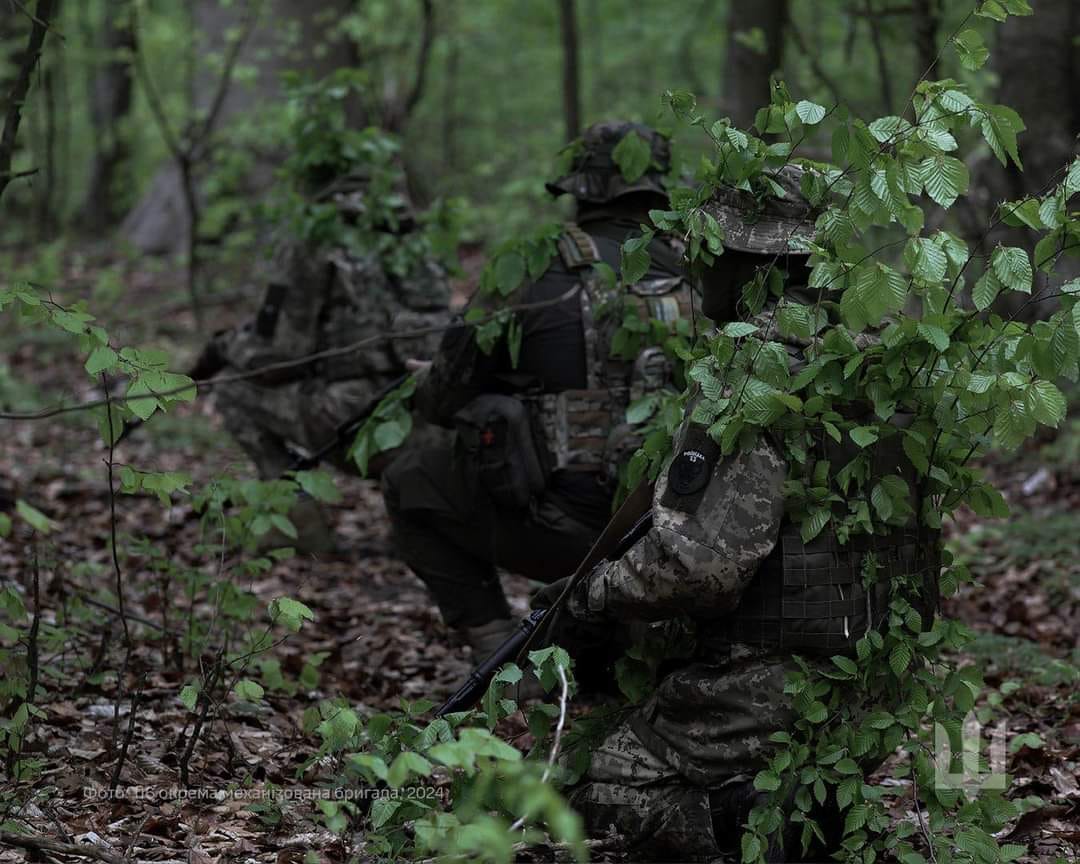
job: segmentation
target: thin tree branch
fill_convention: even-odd
[[[436,30],[433,0],[420,0],[422,13],[422,21],[421,40],[413,84],[403,106],[403,120],[407,119],[422,97],[427,78],[427,74],[430,63],[430,58]]]
[[[41,55],[45,37],[55,10],[55,0],[38,0],[34,16],[26,51],[23,57],[18,74],[8,95],[3,130],[0,134],[0,198],[13,177],[11,168],[23,107],[30,85],[33,72],[37,65]]]
[[[552,745],[544,771],[541,778],[541,783],[546,783],[549,779],[559,752],[566,719],[568,696],[568,680],[562,665],[556,665],[561,684],[561,688],[559,708],[559,716]],[[515,831],[523,828],[526,816],[522,816],[511,825],[509,831]]]
[[[877,61],[879,82],[885,110],[888,115],[893,113],[893,99],[890,74],[877,16],[873,6],[873,0],[864,0],[864,12],[870,32],[871,38]]]
[[[153,116],[168,150],[175,160],[179,161],[186,151],[179,141],[170,125],[160,96],[146,66],[142,48],[143,40],[138,38],[139,31],[138,4],[132,3],[130,10],[131,23],[130,28],[132,33],[136,35],[136,45],[133,55],[133,64],[138,81],[145,95]]]
[[[190,391],[193,385],[197,387],[256,379],[278,372],[301,367],[323,360],[349,356],[379,343],[412,338],[443,332],[462,325],[459,321],[444,324],[379,333],[345,346],[312,353],[290,360],[278,362],[243,372],[196,380],[189,385],[155,393],[119,397],[113,401],[126,404],[148,398],[162,398]],[[533,311],[558,305],[575,297],[581,289],[575,286],[558,296],[544,300],[502,307],[467,326],[481,326],[503,316],[518,312]],[[107,405],[111,400],[102,398],[74,405],[59,406],[34,412],[0,412],[0,420],[39,420],[65,414],[89,410]]]
[[[819,56],[818,52],[810,49],[800,29],[796,23],[792,14],[787,21],[790,34],[802,56],[808,59],[812,71],[822,84],[830,91],[833,101],[837,103],[846,101],[843,97],[838,85],[825,70]]]
[[[240,53],[258,22],[265,0],[253,0],[247,6],[247,15],[239,35],[229,46],[220,79],[206,116],[197,134],[193,136],[189,148],[189,156],[194,162],[198,159],[210,137],[214,125],[226,100],[232,81],[234,68]]]
[[[77,844],[64,842],[48,837],[37,835],[26,835],[9,832],[0,832],[0,846],[6,846],[22,848],[40,853],[46,852],[54,854],[95,859],[110,864],[125,864],[120,856],[112,854],[96,844],[90,843]]]
[[[117,525],[113,471],[116,434],[114,428],[111,401],[106,374],[101,372],[102,384],[105,394],[105,405],[109,438],[108,456],[106,461],[110,517],[110,540],[119,614],[122,624],[127,652],[131,651],[131,641],[125,609],[122,574],[119,562],[117,547]]]

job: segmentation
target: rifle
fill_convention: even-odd
[[[625,500],[605,527],[560,594],[549,608],[534,610],[492,654],[477,666],[464,683],[435,713],[436,718],[470,709],[481,699],[498,669],[507,662],[517,662],[526,652],[544,626],[555,620],[559,610],[575,587],[603,560],[618,560],[652,527],[651,497],[652,485],[643,481]]]

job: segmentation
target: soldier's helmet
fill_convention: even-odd
[[[567,147],[570,159],[568,170],[561,176],[545,185],[552,195],[570,194],[580,201],[595,204],[605,204],[632,193],[651,192],[667,196],[663,177],[670,169],[670,145],[667,138],[649,126],[625,121],[613,121],[594,124],[588,128],[582,137]],[[641,176],[631,180],[624,177],[613,156],[615,150],[628,134],[638,135],[650,148],[650,163]]]
[[[768,173],[768,177],[783,191],[783,195],[775,194],[756,195],[750,192],[728,186],[718,189],[705,207],[706,211],[715,217],[723,230],[724,248],[761,255],[810,255],[806,243],[813,238],[817,213],[800,189],[800,181],[805,172],[803,168],[793,165],[787,165],[777,171]]]

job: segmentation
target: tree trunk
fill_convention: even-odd
[[[27,94],[30,88],[33,72],[39,61],[49,26],[54,14],[55,5],[54,0],[37,0],[26,48],[19,61],[19,69],[6,95],[3,127],[0,133],[0,197],[13,178],[12,161],[16,147],[17,135]]]
[[[458,94],[461,53],[461,35],[457,32],[448,35],[446,70],[443,83],[442,114],[441,120],[442,134],[442,172],[444,176],[451,176],[456,172],[458,163],[457,137],[456,133],[459,121],[458,114]],[[455,21],[456,4],[447,3],[449,13],[446,20]]]
[[[918,81],[930,69],[938,54],[937,38],[941,15],[940,0],[913,0],[916,55],[913,81]],[[943,77],[942,75],[935,76],[931,71],[930,78]]]
[[[734,124],[738,126],[750,126],[758,108],[768,103],[770,96],[770,77],[781,67],[785,25],[788,13],[787,0],[754,0],[750,2],[737,2],[733,1],[730,5],[723,87],[725,105]],[[764,38],[764,46],[755,43],[758,30]]]
[[[1010,164],[1006,169],[990,155],[977,168],[971,185],[985,196],[978,202],[984,219],[991,218],[998,203],[1040,193],[1053,182],[1059,171],[1076,156],[1075,138],[1080,131],[1080,108],[1075,97],[1080,81],[1080,49],[1073,39],[1080,22],[1080,7],[1072,0],[1039,0],[1035,15],[1027,17],[1010,16],[1000,28],[998,41],[990,59],[1001,81],[996,99],[1019,113],[1028,128],[1020,137],[1020,154],[1024,164],[1023,173]],[[984,252],[1001,243],[1034,247],[1028,240],[1030,233],[1001,227],[986,240]],[[1059,273],[1075,274],[1077,267],[1074,259],[1063,258],[1059,262]],[[1049,310],[1032,306],[1030,310],[1039,318]],[[985,231],[987,221],[975,229]]]
[[[107,0],[105,8],[104,35],[105,62],[97,72],[90,87],[91,122],[95,131],[95,152],[87,191],[78,220],[85,229],[114,226],[122,216],[125,203],[118,194],[122,179],[129,179],[128,165],[129,149],[122,127],[130,113],[132,102],[132,73],[131,60],[136,44],[129,8],[131,0]]]
[[[581,132],[580,81],[580,64],[575,0],[560,0],[560,21],[563,56],[563,97],[566,138],[569,141],[578,137]]]

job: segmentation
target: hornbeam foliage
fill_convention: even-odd
[[[957,80],[919,81],[905,114],[866,121],[839,105],[830,108],[794,98],[778,83],[749,131],[704,119],[690,93],[668,93],[668,102],[677,119],[708,134],[714,148],[691,185],[672,191],[670,210],[651,214],[654,225],[686,236],[691,267],[723,266],[722,240],[704,207],[718,187],[736,187],[762,198],[784,194],[769,174],[792,162],[805,168],[801,190],[819,211],[809,249],[809,289],[785,297],[782,256],[765,265],[740,294],[744,320],[718,328],[687,357],[690,385],[681,398],[726,454],[747,446],[766,431],[782,446],[790,468],[786,492],[790,514],[807,542],[830,526],[842,543],[855,534],[883,533],[911,519],[908,484],[897,475],[871,479],[869,451],[873,443],[896,439],[918,471],[923,525],[935,529],[961,505],[983,516],[1006,516],[1005,500],[970,462],[992,447],[1013,450],[1042,426],[1057,427],[1067,411],[1059,380],[1077,380],[1080,349],[1080,281],[1053,278],[1058,261],[1080,251],[1080,224],[1069,204],[1080,187],[1080,159],[1065,167],[1043,195],[1000,203],[981,236],[966,240],[949,230],[949,210],[968,193],[972,181],[963,150],[984,146],[1001,162],[1022,169],[1017,137],[1026,127],[1012,108],[977,101]],[[914,586],[894,584],[886,631],[868,633],[857,645],[857,659],[837,656],[824,666],[804,662],[788,684],[798,718],[794,733],[775,736],[776,751],[755,785],[771,799],[752,813],[741,843],[744,862],[763,860],[769,838],[787,818],[802,826],[802,844],[821,834],[815,807],[832,799],[844,816],[843,860],[868,863],[885,854],[913,864],[927,861],[1006,862],[1023,854],[1023,847],[998,844],[992,835],[1023,809],[997,791],[943,788],[936,783],[932,730],[940,725],[959,754],[962,719],[973,708],[981,683],[974,668],[956,669],[946,658],[970,638],[964,626],[944,619],[928,631],[908,599]],[[910,779],[924,821],[907,821],[890,834],[882,787],[869,784],[863,774],[899,748],[908,755],[896,774]],[[964,66],[978,69],[989,55],[980,37],[967,29],[950,39]],[[858,455],[847,465],[824,464],[811,456],[815,439],[854,443]],[[631,475],[657,472],[670,451],[669,435],[636,454]],[[1000,225],[1030,230],[1034,258],[1021,246],[991,245],[986,238]],[[973,11],[995,20],[1032,11],[1025,0],[986,0]],[[830,163],[801,158],[800,145],[810,136],[832,142]],[[947,556],[940,589],[948,596],[970,575]],[[1024,310],[1052,298],[1054,313],[1031,324],[1021,319]],[[804,346],[806,365],[792,375],[784,341]],[[889,422],[899,412],[914,418],[906,427]],[[875,579],[875,563],[867,560],[865,579]],[[790,818],[782,814],[785,800],[795,806]]]

